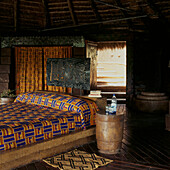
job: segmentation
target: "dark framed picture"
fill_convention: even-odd
[[[75,88],[79,89],[90,90],[90,58],[48,58],[47,61],[47,85],[54,86],[58,86]]]

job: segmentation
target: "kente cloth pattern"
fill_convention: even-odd
[[[43,72],[43,54],[42,47],[15,47],[15,54],[16,72],[16,94],[22,93],[25,92],[32,92],[38,90],[42,90],[43,86],[43,78],[42,80]]]
[[[87,99],[83,99],[79,98],[66,94],[49,93],[31,92],[28,92],[18,95],[14,102],[23,102],[28,104],[32,104],[41,106],[45,106],[65,111],[74,111],[81,114],[82,119],[84,119],[86,126],[94,125],[95,123],[95,115],[97,111],[97,107],[95,102]]]
[[[51,166],[57,168],[58,168],[61,170],[73,170],[71,169],[78,170],[90,170],[98,168],[99,166],[103,166],[108,164],[109,163],[113,162],[113,160],[108,159],[95,155],[97,154],[91,153],[87,153],[87,152],[75,149],[75,150],[63,154],[57,155],[53,155],[55,156],[42,160]]]
[[[36,95],[41,96],[45,94],[35,93],[26,93],[24,94],[19,94],[14,103],[0,106],[0,150],[5,150],[18,147],[37,142],[43,140],[55,137],[57,135],[67,134],[73,131],[77,131],[81,129],[84,129],[90,125],[91,113],[83,112],[87,115],[81,115],[84,113],[76,112],[74,109],[70,110],[63,109],[62,104],[61,107],[57,108],[48,107],[48,101],[47,106],[41,105],[42,103],[38,105],[35,101]],[[51,95],[48,94],[46,97],[47,99],[51,99]],[[33,97],[31,101],[26,99]],[[79,108],[82,105],[80,104]],[[34,100],[34,104],[32,103]],[[21,100],[22,102],[18,101]]]

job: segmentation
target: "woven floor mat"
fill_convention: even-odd
[[[97,155],[93,153],[91,154],[84,151],[82,151],[75,149],[75,150],[62,154],[53,156],[53,157],[48,158],[43,160],[43,161],[52,166],[60,169],[67,170],[73,170],[71,169],[78,170],[89,170],[96,169],[97,167],[106,165],[111,162],[113,162],[113,160],[108,159],[98,156]]]

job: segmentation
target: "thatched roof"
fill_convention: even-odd
[[[142,32],[153,28],[150,27],[151,23],[158,23],[157,25],[165,24],[168,26],[170,19],[170,0],[0,0],[0,30],[1,36],[3,33],[16,32],[25,32],[29,31],[38,32],[45,32],[62,30],[64,31],[69,29],[76,30],[86,30],[91,31],[92,29],[95,31],[101,30],[106,32],[109,31],[121,30],[122,31],[131,31]]]
[[[108,49],[108,48],[111,49],[120,48],[124,48],[126,46],[126,42],[124,41],[120,41],[108,42],[104,41],[106,42],[99,42],[97,47],[98,47],[99,50]]]

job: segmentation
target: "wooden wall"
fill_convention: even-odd
[[[168,33],[163,34],[159,33],[150,36],[149,38],[147,37],[138,36],[135,40],[134,47],[135,51],[134,66],[134,86],[135,94],[137,94],[141,92],[141,91],[160,92],[164,92],[168,94],[170,94],[170,68],[168,68],[169,56],[169,47],[168,43],[165,42],[165,37],[169,37]]]
[[[10,83],[9,85],[10,81],[10,72],[11,56],[11,48],[4,48],[2,49],[1,50],[0,65],[0,93],[4,90],[6,90],[10,88]]]

